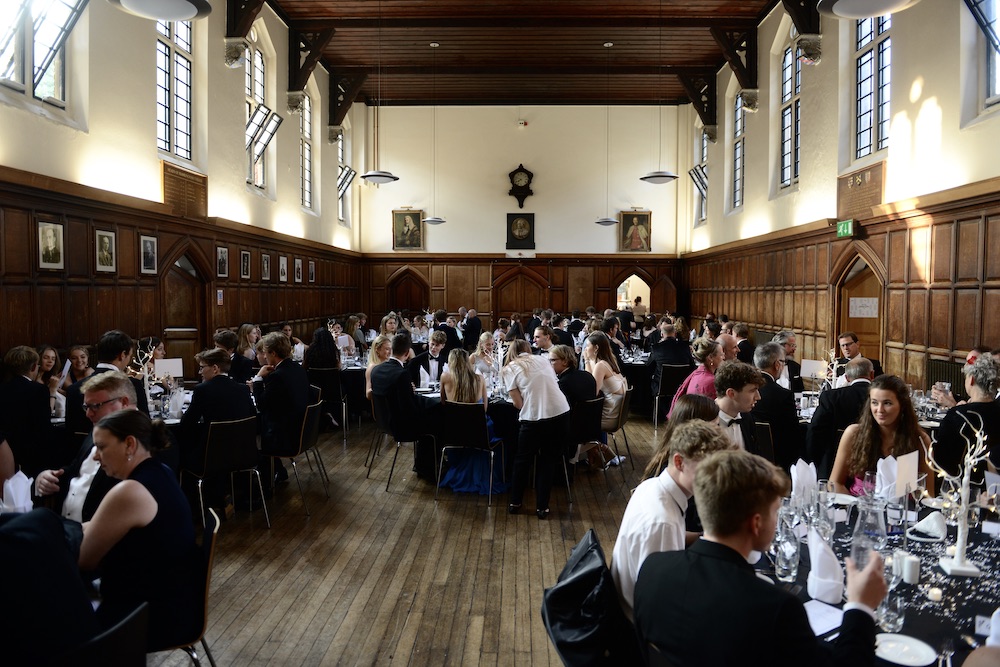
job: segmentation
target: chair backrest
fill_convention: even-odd
[[[674,663],[670,662],[659,648],[654,643],[650,642],[647,645],[647,665],[650,667],[675,667]]]
[[[660,369],[660,374],[658,395],[661,397],[667,396],[672,397],[680,386],[693,370],[689,364],[682,364],[678,365],[670,364],[663,364]]]
[[[489,449],[491,445],[487,426],[486,411],[481,403],[463,403],[452,401],[446,401],[444,405],[444,425],[443,444],[482,449]]]
[[[386,434],[391,434],[390,415],[390,410],[387,397],[373,394],[371,398],[373,416],[380,431]]]
[[[605,396],[601,394],[594,398],[574,403],[571,407],[571,425],[570,432],[571,436],[570,443],[574,445],[599,441],[602,433],[602,415]]]
[[[94,667],[106,665],[113,665],[125,667],[142,667],[146,665],[147,634],[148,628],[149,602],[142,602],[136,609],[112,627],[99,634],[77,648],[63,656],[61,664],[69,664],[85,667]],[[40,651],[44,652],[44,647],[38,647]]]
[[[239,420],[212,422],[209,425],[202,476],[213,473],[253,468],[258,462],[257,436],[258,424],[256,415]]]
[[[186,645],[190,645],[198,642],[203,638],[208,626],[208,618],[209,594],[218,532],[221,522],[215,510],[211,508],[207,508],[205,529],[202,538],[202,552],[205,571],[204,590],[204,608],[201,627],[198,636],[193,638]]]
[[[632,386],[628,388],[621,403],[621,407],[613,430],[612,428],[609,432],[616,432],[622,428],[628,420],[630,409],[630,403],[633,390]]]
[[[322,388],[313,384],[310,384],[309,389],[309,399],[311,403],[316,403],[321,401],[323,393]]]
[[[318,440],[322,402],[318,400],[312,404],[307,406],[304,414],[299,443],[299,453],[304,452],[315,446]]]
[[[309,368],[307,371],[308,377],[311,384],[321,389],[321,395],[325,403],[332,404],[342,402],[343,398],[343,393],[341,381],[341,370],[337,368]]]
[[[757,440],[757,454],[773,462],[775,459],[771,426],[768,422],[757,421],[755,424],[755,432]]]

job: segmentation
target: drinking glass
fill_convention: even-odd
[[[889,594],[880,606],[878,613],[881,627],[888,633],[897,633],[901,631],[905,620],[906,602],[902,596]]]
[[[884,569],[884,577],[887,585],[890,591],[895,590],[901,581],[902,577],[901,563],[896,563],[896,558],[893,552],[887,551],[882,554]]]
[[[877,473],[874,471],[866,471],[864,477],[863,482],[864,496],[873,496],[877,482]]]
[[[889,500],[886,505],[886,510],[888,529],[889,534],[896,535],[902,534],[906,517],[904,501],[906,496]]]

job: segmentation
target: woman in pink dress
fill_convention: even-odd
[[[678,399],[687,394],[699,394],[704,395],[714,400],[716,396],[714,381],[714,373],[724,360],[724,353],[720,344],[716,341],[705,338],[697,338],[692,344],[692,355],[697,364],[696,369],[689,375],[678,389],[672,400],[668,420]]]

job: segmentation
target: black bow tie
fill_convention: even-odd
[[[742,423],[742,419],[740,417],[730,420],[727,426],[739,425]]]
[[[438,361],[439,357],[435,356],[430,356],[429,359],[436,361]]]

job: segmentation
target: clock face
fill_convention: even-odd
[[[512,181],[515,186],[523,187],[527,185],[529,181],[528,175],[525,172],[519,171],[514,174]]]
[[[530,233],[530,224],[524,217],[518,217],[511,223],[511,232],[514,237],[519,240],[525,239]]]

